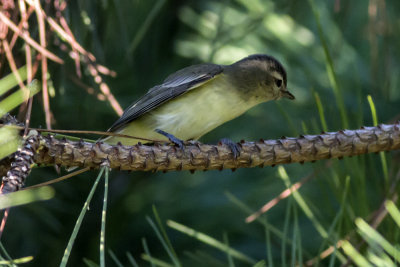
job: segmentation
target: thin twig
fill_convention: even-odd
[[[47,129],[51,129],[51,115],[49,95],[48,93],[47,74],[48,69],[47,66],[47,59],[45,55],[42,55],[41,59],[42,85],[42,95],[45,114],[45,118],[46,124]],[[37,19],[39,27],[39,34],[40,44],[42,47],[46,47],[46,33],[44,19],[41,6],[40,5],[39,0],[35,0],[34,5],[36,12]]]
[[[91,63],[96,61],[95,57],[90,53],[85,50],[79,43],[75,41],[74,37],[66,32],[62,27],[55,22],[53,18],[46,16],[46,19],[50,26],[59,34],[70,44],[72,48],[76,50],[83,55],[88,58],[91,62],[89,62],[88,66],[90,74],[93,76],[96,83],[99,84],[100,89],[107,98],[113,108],[118,115],[121,116],[123,112],[123,110],[111,92],[109,88],[103,81],[103,80],[99,74],[99,71],[112,75],[116,74],[105,67],[101,65]]]
[[[96,131],[78,130],[62,130],[50,129],[32,128],[28,128],[28,130],[34,130],[38,132],[52,133],[69,134],[92,134],[102,136],[108,136],[121,137],[129,139],[136,139],[141,140],[147,142],[164,142],[164,140],[158,139],[151,139],[143,137],[133,136],[129,135],[119,134],[111,132]],[[7,123],[8,127],[22,130],[25,129],[24,127],[15,125],[8,125]],[[7,124],[2,124],[1,124],[0,122],[0,127],[1,127]]]
[[[367,220],[372,222],[370,224],[375,230],[379,226],[383,219],[387,215],[387,211],[385,208],[385,202],[389,199],[396,202],[398,198],[398,195],[395,190],[400,181],[400,170],[396,176],[396,177],[392,183],[388,196],[392,196],[384,199],[378,211],[374,211],[371,215],[366,216],[372,218]],[[322,252],[317,256],[307,261],[305,265],[308,266],[313,266],[319,260],[326,258],[333,253],[342,246],[344,240],[349,240],[352,235],[354,234],[354,230],[349,233],[343,238],[337,242],[335,246],[330,246]],[[364,239],[362,242],[357,245],[357,251],[361,245],[365,243]],[[348,266],[349,263],[351,263],[349,257],[347,261],[343,266]]]
[[[302,179],[298,182],[294,184],[289,188],[282,191],[279,195],[268,202],[257,211],[247,217],[245,220],[246,223],[250,223],[254,221],[263,214],[265,213],[280,202],[282,200],[292,195],[293,191],[295,191],[299,190],[301,186],[307,182],[316,175],[316,174],[315,170],[314,172],[308,175]]]
[[[29,18],[35,9],[32,7],[30,7],[27,13],[26,10],[24,7],[26,5],[21,5],[21,3],[24,4],[24,1],[20,0],[20,5],[21,15],[22,19],[18,25],[18,32],[14,32],[10,42],[10,48],[12,49],[17,41],[19,34],[17,33],[22,32],[22,29],[26,30],[28,25],[28,23],[27,23]],[[29,32],[25,31],[26,32],[27,32],[29,36]]]
[[[43,47],[30,37],[28,33],[23,31],[19,30],[17,25],[16,25],[10,20],[7,17],[1,10],[0,13],[0,20],[5,24],[12,30],[15,32],[30,45],[42,54],[52,60],[60,64],[63,64],[64,62],[63,60],[51,52],[49,51],[44,47]]]
[[[28,99],[29,97],[29,91],[24,84],[21,77],[19,73],[15,62],[10,48],[7,40],[5,38],[3,41],[2,39],[2,44],[5,51],[5,53],[11,69],[15,76],[21,89],[23,90],[24,94],[24,99]]]
[[[90,168],[88,167],[70,173],[61,177],[59,177],[55,179],[49,180],[49,181],[38,184],[33,185],[22,189],[20,190],[27,190],[31,189],[45,186],[63,181],[64,180],[68,179],[85,172],[90,170]]]

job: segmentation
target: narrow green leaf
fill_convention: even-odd
[[[171,259],[173,261],[175,266],[181,266],[178,259],[177,260],[176,255],[173,254],[163,236],[160,231],[151,219],[152,218],[146,217],[147,220],[153,229],[157,236],[157,237],[162,244],[167,253]]]
[[[145,238],[142,238],[142,243],[144,250],[146,254],[144,254],[147,260],[148,259],[150,262],[152,267],[155,267],[154,263],[153,263],[151,254],[147,244],[147,242]],[[143,254],[142,257],[143,259]]]
[[[105,236],[106,216],[107,208],[108,190],[109,170],[110,169],[106,167],[102,167],[105,169],[105,182],[104,191],[103,204],[102,213],[101,226],[100,245],[100,265],[101,267],[105,267]]]
[[[11,257],[1,242],[0,243],[0,250],[7,260],[7,261],[12,263],[13,261]],[[1,260],[5,260],[4,259],[1,255],[0,258]],[[17,265],[12,264],[11,266],[13,266],[13,267]]]
[[[346,176],[345,182],[345,186],[344,191],[342,195],[341,205],[340,208],[332,222],[328,230],[328,234],[329,238],[325,239],[324,240],[321,245],[320,249],[317,255],[321,255],[321,254],[327,243],[333,244],[334,248],[334,251],[330,260],[329,267],[334,266],[336,256],[341,260],[343,264],[345,263],[346,259],[342,254],[338,253],[337,254],[337,249],[338,237],[334,234],[338,232],[340,232],[341,225],[340,223],[342,222],[343,218],[344,211],[347,206],[347,195],[349,190],[350,184],[350,176]],[[320,260],[319,256],[317,261],[316,266],[318,266]],[[336,228],[338,224],[338,229],[336,229]]]
[[[296,127],[292,118],[293,117],[289,115],[285,108],[284,109],[280,103],[276,101],[275,104],[280,112],[284,117],[287,122],[287,125],[290,130],[291,133],[296,136],[297,134],[298,136],[298,132],[296,128]]]
[[[130,252],[125,253],[127,254],[127,256],[128,260],[133,267],[139,267],[139,266],[133,256]]]
[[[179,265],[180,266],[179,260],[175,251],[171,243],[164,227],[162,223],[156,208],[154,204],[152,208],[153,209],[153,213],[157,222],[159,228],[161,232],[166,244],[166,248],[165,248],[169,254],[171,254],[170,256],[175,265]]]
[[[283,232],[271,224],[266,221],[263,217],[259,217],[254,221],[256,221],[263,225],[265,229],[271,232],[283,242],[287,243],[287,244],[291,245],[293,241],[289,238],[284,237],[284,236]],[[251,209],[231,193],[230,192],[226,192],[225,194],[229,200],[239,207],[242,210],[248,215],[253,214],[255,211]],[[307,252],[304,253],[309,257],[311,257],[311,254]]]
[[[53,198],[55,194],[54,189],[48,186],[27,190],[23,190],[7,194],[0,195],[0,210],[17,206],[22,205],[28,204],[32,202],[39,201],[47,200]]]
[[[10,95],[0,102],[0,117],[4,116],[7,113],[27,100],[28,100],[28,98],[33,96],[40,91],[39,83],[35,79],[28,87],[28,88],[30,92],[29,96],[25,95],[24,91],[21,88],[12,94]]]
[[[356,226],[357,226],[360,231],[360,233],[364,238],[370,245],[374,245],[371,243],[376,243],[380,246],[392,257],[398,262],[400,262],[400,250],[393,246],[379,233],[368,224],[362,219],[358,217],[355,221]]]
[[[393,201],[389,200],[385,202],[385,207],[398,226],[399,228],[400,226],[400,212],[398,208],[396,206]]]
[[[376,110],[375,105],[371,96],[372,95],[368,95],[367,98],[368,102],[370,106],[373,122],[374,126],[377,126],[378,124],[378,119]]]
[[[151,24],[157,16],[161,9],[167,1],[165,0],[158,0],[149,13],[144,22],[141,26],[136,32],[136,34],[127,51],[127,58],[131,57],[134,53],[137,47],[140,43],[151,25]]]
[[[117,267],[124,267],[124,266],[117,257],[113,251],[109,249],[108,252],[111,258]]]
[[[174,267],[174,266],[166,262],[159,259],[157,259],[146,254],[142,254],[142,259],[147,261],[150,262],[152,266],[169,267]]]
[[[228,265],[228,266],[233,267],[235,266],[233,259],[231,254],[227,253]],[[228,234],[225,231],[223,234],[223,238],[224,242],[227,247],[230,247],[229,242]]]
[[[266,245],[266,254],[268,262],[268,266],[271,267],[275,266],[274,265],[273,263],[272,248],[270,233],[270,230],[266,227],[264,227],[265,231]]]
[[[234,249],[227,246],[223,243],[219,241],[214,238],[207,235],[201,232],[199,232],[193,229],[179,223],[169,220],[168,219],[167,224],[167,225],[172,228],[198,240],[204,243],[214,247],[226,253],[230,253],[233,257],[237,259],[251,264],[255,264],[257,261],[240,252]]]
[[[255,267],[267,267],[267,265],[265,261],[266,260],[262,260],[258,262],[254,265],[252,266]]]
[[[281,247],[281,258],[282,266],[286,266],[286,256],[287,258],[286,251],[286,241],[288,238],[289,227],[290,217],[291,213],[290,212],[293,205],[293,198],[288,198],[288,201],[286,207],[284,220],[283,225],[283,237]],[[296,241],[294,240],[290,243],[293,247],[293,243]]]
[[[83,262],[87,265],[85,266],[92,267],[98,267],[99,265],[95,262],[92,260],[85,258],[83,258]]]
[[[383,151],[379,153],[380,155],[381,162],[384,176],[384,178],[387,185],[389,182],[389,177],[387,163],[385,153]],[[371,96],[369,94],[367,97],[369,105],[370,105],[371,112],[374,126],[377,126],[378,124],[378,118],[376,110],[375,105]]]
[[[13,73],[11,73],[4,77],[5,78],[0,79],[0,96],[2,95],[14,87],[18,85],[18,82],[15,74]],[[27,79],[27,70],[26,66],[19,68],[18,71],[17,71],[23,82],[24,81]]]
[[[328,130],[328,129],[325,117],[324,112],[323,106],[318,93],[316,92],[314,92],[314,96],[316,103],[320,119],[323,131],[327,132]]]
[[[345,240],[343,240],[342,247],[344,251],[354,262],[357,266],[369,267],[373,267],[368,261],[368,260],[361,255],[351,244],[349,241]]]
[[[29,256],[25,257],[14,259],[11,261],[6,261],[2,260],[0,261],[0,265],[4,265],[15,266],[14,264],[21,264],[29,262],[30,262],[35,258],[32,256]]]
[[[292,192],[292,194],[294,198],[307,217],[308,217],[313,224],[316,229],[321,236],[321,237],[325,238],[329,237],[327,232],[322,225],[317,219],[306,202],[298,191],[297,190]],[[278,173],[280,177],[284,182],[287,188],[290,188],[292,185],[286,172],[286,171],[283,166],[279,166],[278,169]]]
[[[342,121],[342,125],[344,128],[348,128],[349,124],[346,110],[343,97],[342,92],[339,86],[334,67],[332,57],[328,48],[328,45],[324,35],[320,20],[320,16],[315,3],[314,0],[309,0],[309,3],[312,9],[316,23],[318,31],[319,38],[321,42],[324,51],[325,57],[325,64],[330,83],[332,87],[334,93],[337,106],[339,110]]]
[[[374,266],[397,267],[399,266],[395,264],[389,256],[382,251],[382,252],[378,254],[378,255],[370,251],[368,251],[368,259]]]
[[[103,173],[105,168],[102,168],[99,173],[83,206],[80,213],[68,243],[66,249],[65,249],[63,257],[60,264],[60,267],[65,267],[68,261],[74,242],[81,226],[84,217],[88,209],[96,188]]]
[[[0,159],[2,159],[7,156],[17,151],[17,150],[21,143],[22,138],[21,138],[19,134],[19,130],[14,127],[12,127],[8,125],[7,125],[0,128]]]
[[[199,266],[205,266],[222,267],[226,267],[226,263],[216,258],[215,255],[210,255],[210,254],[200,250],[196,250],[195,253],[193,253],[189,251],[184,251],[184,255],[193,260],[197,262]],[[193,266],[196,266],[194,263]]]
[[[291,251],[292,256],[292,260],[291,265],[296,267],[297,261],[301,263],[302,261],[302,253],[301,238],[301,234],[299,226],[298,217],[298,208],[295,204],[293,207],[294,218],[293,235],[292,239],[294,240],[292,247],[292,253]],[[298,258],[296,257],[298,254]]]

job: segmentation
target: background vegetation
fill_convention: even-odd
[[[275,139],[279,137],[318,133],[375,124],[371,111],[371,102],[375,104],[378,120],[382,123],[392,123],[400,119],[400,49],[400,2],[395,0],[321,1],[276,1],[254,0],[196,1],[109,1],[70,1],[63,13],[77,42],[97,58],[97,62],[116,72],[117,76],[103,75],[103,79],[122,107],[126,107],[134,100],[171,73],[185,66],[202,62],[229,64],[250,54],[261,53],[273,55],[283,63],[288,73],[288,87],[297,99],[293,102],[285,100],[263,104],[205,136],[202,142],[215,142],[223,137],[239,140]],[[110,177],[106,232],[106,261],[113,265],[117,261],[124,265],[130,264],[128,251],[142,267],[150,264],[143,257],[143,237],[152,256],[167,262],[173,262],[158,237],[147,216],[155,218],[151,207],[155,206],[181,264],[185,266],[247,266],[263,260],[270,265],[281,266],[302,262],[324,266],[344,264],[355,255],[349,249],[335,251],[320,261],[310,261],[340,240],[347,239],[370,262],[399,260],[365,233],[376,233],[370,229],[362,232],[363,221],[373,226],[392,246],[398,246],[400,230],[395,219],[384,207],[385,200],[390,199],[398,205],[399,152],[281,167],[201,172],[133,173],[113,171]],[[56,194],[51,200],[33,203],[12,209],[1,242],[13,259],[33,255],[30,265],[51,266],[59,264],[79,213],[97,174],[93,171],[53,185]],[[51,110],[54,117],[52,126],[56,129],[106,130],[118,117],[85,64],[81,64],[82,77],[77,76],[76,65],[59,43],[62,39],[54,33],[48,36],[48,49],[66,61],[62,65],[49,61],[48,74]],[[104,187],[98,187],[78,235],[69,260],[70,266],[89,265],[99,261],[99,240]],[[216,239],[243,253],[240,257],[227,253],[165,225],[168,220],[178,222]],[[256,221],[246,224],[245,218],[279,195],[289,186],[301,181],[302,185],[297,193],[281,200]],[[59,177],[54,168],[37,168],[28,177],[27,186]],[[42,98],[36,96],[33,102],[31,127],[46,127]],[[18,67],[24,66],[23,43],[20,39],[13,51]],[[32,19],[29,26],[32,37],[38,40],[37,20]],[[1,77],[11,72],[3,56]],[[40,69],[36,78],[41,79]],[[55,12],[51,6],[47,12]]]

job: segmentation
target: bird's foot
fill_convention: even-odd
[[[190,139],[186,141],[188,143],[186,144],[193,145],[199,145],[202,143],[200,141],[192,139]]]
[[[220,140],[219,143],[227,145],[231,150],[235,159],[237,159],[238,156],[240,156],[240,151],[241,149],[239,145],[231,140],[232,139],[224,138]]]
[[[159,129],[155,129],[155,133],[156,132],[168,138],[170,142],[171,142],[177,146],[181,149],[183,150],[184,146],[184,141],[176,137],[175,136],[164,131]]]

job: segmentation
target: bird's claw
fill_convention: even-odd
[[[164,131],[159,129],[155,129],[155,133],[156,132],[168,138],[170,142],[171,142],[177,146],[181,149],[183,150],[184,146],[184,141],[176,137],[175,136]]]
[[[237,159],[238,156],[240,156],[240,151],[241,149],[239,145],[231,140],[232,139],[224,138],[219,141],[219,142],[228,146],[231,150],[235,159]]]

